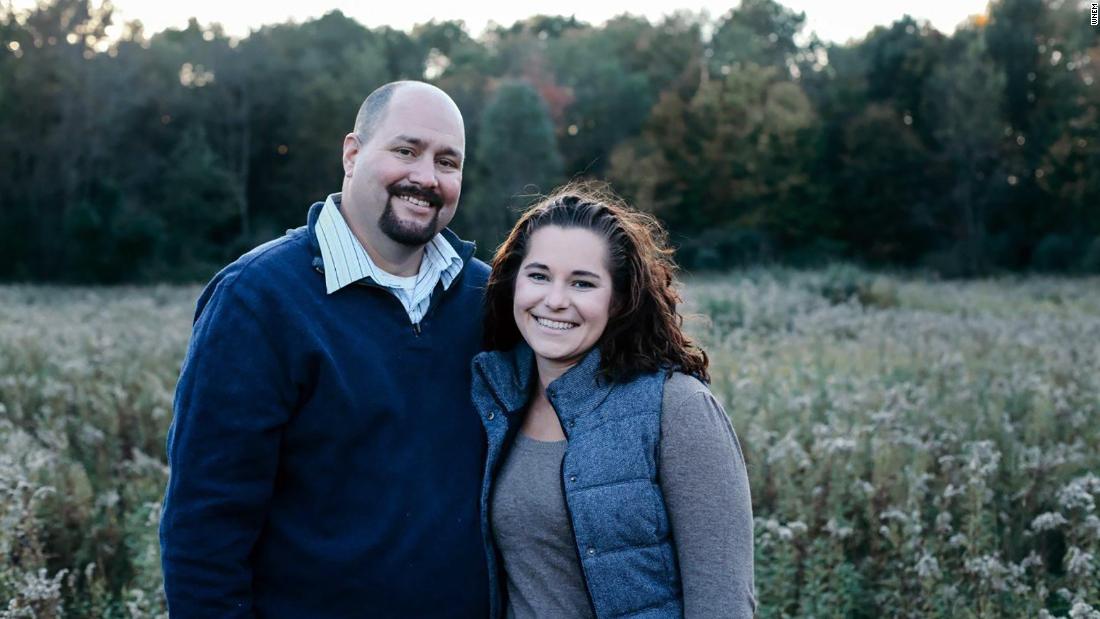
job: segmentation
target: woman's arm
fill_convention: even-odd
[[[702,383],[682,375],[675,375],[667,384],[662,416],[659,473],[661,488],[665,498],[678,555],[684,594],[685,618],[752,617],[756,606],[753,575],[753,527],[751,501],[746,467],[738,440],[722,407]]]

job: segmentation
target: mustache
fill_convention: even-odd
[[[410,196],[424,201],[434,208],[441,208],[443,204],[442,196],[436,191],[411,185],[395,183],[386,188],[392,198],[401,195]]]

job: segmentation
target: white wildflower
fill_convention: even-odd
[[[926,552],[917,563],[916,570],[919,577],[923,579],[938,579],[941,575],[939,564],[936,558],[930,554]]]
[[[1076,546],[1072,546],[1067,553],[1065,559],[1066,570],[1071,574],[1082,576],[1090,576],[1093,570],[1093,555],[1080,549]]]
[[[1025,571],[1032,567],[1041,567],[1043,564],[1043,560],[1035,551],[1031,551],[1019,564],[1020,569]]]
[[[1012,573],[1001,561],[999,557],[994,555],[983,555],[978,557],[967,559],[964,564],[964,569],[968,572],[977,576],[987,583],[993,589],[999,591],[1006,591],[1010,589]]]
[[[1046,512],[1033,519],[1030,526],[1034,532],[1039,532],[1052,530],[1064,525],[1068,522],[1060,512]]]
[[[836,519],[830,519],[825,525],[824,530],[830,534],[834,538],[841,540],[848,538],[853,532],[853,528],[849,526],[844,526],[838,525]]]
[[[1100,477],[1090,474],[1073,479],[1060,490],[1058,496],[1059,503],[1066,509],[1080,508],[1087,512],[1095,511],[1095,500],[1092,494],[1100,494]]]
[[[1085,602],[1080,600],[1078,600],[1072,607],[1069,614],[1070,619],[1100,619],[1100,610],[1095,609]]]
[[[974,441],[963,445],[966,453],[966,470],[970,472],[972,480],[983,479],[992,475],[998,470],[1001,454],[992,441]]]
[[[1093,538],[1100,539],[1100,517],[1094,514],[1090,514],[1085,519],[1082,526]]]
[[[907,523],[909,520],[909,516],[903,512],[895,508],[892,508],[885,511],[880,515],[880,519],[884,521],[895,520],[903,524]]]
[[[945,487],[943,495],[945,499],[949,499],[961,495],[965,493],[965,488],[963,487],[956,486],[953,484],[949,484]]]
[[[953,530],[952,521],[953,517],[951,513],[945,510],[938,514],[935,521],[935,530],[939,533],[944,534],[949,533]]]
[[[1025,471],[1030,470],[1035,470],[1040,469],[1043,461],[1043,450],[1038,447],[1032,446],[1021,449],[1020,456],[1020,468]]]
[[[853,484],[853,488],[856,492],[869,497],[875,493],[875,487],[871,483],[861,479],[857,479]]]

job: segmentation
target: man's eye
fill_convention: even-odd
[[[439,161],[439,164],[445,167],[453,169],[458,169],[458,165],[453,160],[444,159]]]
[[[396,148],[394,152],[403,156],[410,156],[414,155],[414,151],[412,149],[404,147]]]

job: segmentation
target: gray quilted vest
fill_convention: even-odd
[[[548,386],[547,393],[568,440],[560,475],[586,585],[597,618],[604,619],[625,617],[650,619],[679,618],[683,616],[681,583],[664,499],[658,484],[657,459],[665,372],[644,375],[626,383],[608,383],[599,379],[600,351],[594,348],[582,361]],[[489,496],[503,456],[521,426],[535,372],[533,352],[522,342],[514,351],[477,354],[473,362],[473,400],[488,434],[488,452],[480,500],[481,523],[490,571],[492,617],[503,615],[499,557],[489,530]]]

